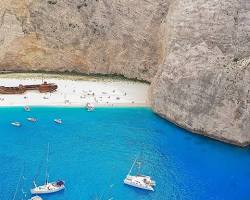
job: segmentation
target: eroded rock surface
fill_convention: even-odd
[[[0,4],[0,70],[18,70],[73,71],[85,73],[119,74],[129,78],[135,78],[152,82],[151,91],[151,98],[152,106],[155,112],[173,122],[192,131],[222,140],[241,145],[246,145],[250,143],[250,112],[249,108],[250,74],[249,70],[250,48],[250,0],[137,0],[2,0]]]
[[[194,132],[207,135],[222,140],[241,145],[248,145],[250,141],[250,64],[250,1],[246,0],[233,1],[203,0],[199,1],[185,0],[177,0],[170,6],[169,15],[166,20],[166,25],[167,29],[166,34],[166,56],[164,64],[160,67],[156,76],[152,84],[152,106],[157,113],[175,123]]]
[[[36,70],[59,71],[74,71],[86,73],[120,74],[128,77],[151,81],[164,57],[160,34],[161,30],[160,24],[162,19],[167,16],[168,6],[168,1],[162,0],[150,1],[142,0],[138,1],[130,0],[53,0],[3,0],[0,5],[0,69],[13,70],[24,70],[28,69]]]

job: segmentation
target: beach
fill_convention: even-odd
[[[140,106],[145,107],[149,106],[148,94],[149,84],[132,80],[107,78],[103,77],[58,75],[40,74],[10,74],[6,75],[0,75],[0,86],[15,87],[20,84],[24,85],[33,84],[40,84],[44,81],[57,84],[58,88],[55,92],[49,93],[40,93],[37,91],[28,91],[23,94],[12,94],[10,95],[0,94],[0,106],[65,106],[78,107],[84,106],[88,103],[92,103],[95,107],[102,106],[100,107],[127,106]]]

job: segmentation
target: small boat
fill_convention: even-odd
[[[60,119],[54,119],[54,122],[58,124],[62,124],[62,120]]]
[[[30,117],[32,118],[27,118],[28,121],[33,122],[37,122],[37,120],[38,119],[34,118]]]
[[[95,108],[94,105],[88,102],[86,105],[87,112],[88,111],[94,111]]]
[[[60,180],[59,181],[51,182],[46,182],[44,185],[40,186],[36,186],[35,188],[31,189],[31,194],[48,194],[58,192],[64,189],[65,189],[64,181]]]
[[[21,123],[19,122],[13,122],[11,123],[13,126],[20,127],[21,125]]]
[[[35,187],[30,190],[31,192],[31,194],[48,194],[58,192],[65,189],[65,185],[64,181],[60,180],[59,181],[49,182],[48,165],[49,149],[49,145],[48,143],[47,160],[46,167],[45,180],[45,184],[40,186],[37,186],[35,182],[35,179],[33,182]]]
[[[154,188],[152,187],[156,186],[156,185],[155,181],[152,180],[150,176],[140,175],[141,174],[135,175],[131,175],[131,172],[134,166],[137,162],[137,159],[136,159],[133,164],[129,172],[124,180],[124,184],[125,184],[138,188],[146,190],[154,191]],[[139,167],[140,170],[140,164],[138,161]]]
[[[37,195],[32,197],[31,198],[30,200],[43,200],[40,196]]]
[[[29,112],[30,111],[30,107],[29,106],[25,106],[24,109],[25,111]]]

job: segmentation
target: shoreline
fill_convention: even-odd
[[[38,84],[42,83],[42,80],[50,83],[54,83],[58,85],[58,89],[54,92],[50,93],[40,93],[37,91],[28,91],[23,94],[0,94],[0,107],[30,106],[51,107],[85,107],[87,103],[91,103],[96,107],[151,107],[150,105],[148,96],[149,84],[145,83],[128,80],[122,80],[102,77],[102,78],[90,76],[81,76],[77,77],[68,75],[64,76],[59,74],[36,74],[27,74],[23,73],[22,76],[17,76],[20,74],[16,73],[15,74],[1,75],[0,73],[0,81],[1,85],[9,87],[17,86],[20,84],[26,85],[31,84]]]
[[[132,82],[137,83],[150,84],[150,82],[131,78],[127,78],[121,75],[115,75],[106,74],[108,75],[102,74],[86,74],[70,72],[58,72],[48,71],[50,72],[34,71],[35,72],[30,71],[26,72],[21,71],[19,72],[13,72],[1,73],[0,71],[0,79],[7,79],[11,78],[22,79],[38,79],[38,76],[41,80],[43,78],[42,77],[50,79],[69,80],[73,80],[78,81],[87,80],[104,81],[102,80],[109,81],[117,81]]]
[[[81,108],[85,109],[86,105],[80,104],[58,104],[42,105],[36,104],[38,105],[26,105],[18,104],[16,105],[0,105],[0,108],[17,107],[23,107],[28,106],[32,108],[33,107],[56,107],[73,108]],[[136,103],[138,104],[123,103],[110,105],[104,104],[97,104],[96,103],[95,108],[137,108],[135,107],[144,108],[151,108],[151,105],[149,104],[142,104]]]

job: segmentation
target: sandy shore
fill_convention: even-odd
[[[149,106],[148,95],[148,91],[149,85],[146,83],[124,80],[99,77],[79,76],[74,76],[31,74],[11,74],[7,75],[0,75],[0,86],[17,86],[20,84],[40,84],[42,81],[42,76],[48,83],[55,83],[59,86],[56,92],[42,94],[36,91],[29,91],[20,95],[6,95],[0,94],[0,106],[23,106],[27,105],[32,106],[74,106],[78,107],[85,106],[88,102],[92,103],[96,106]]]

